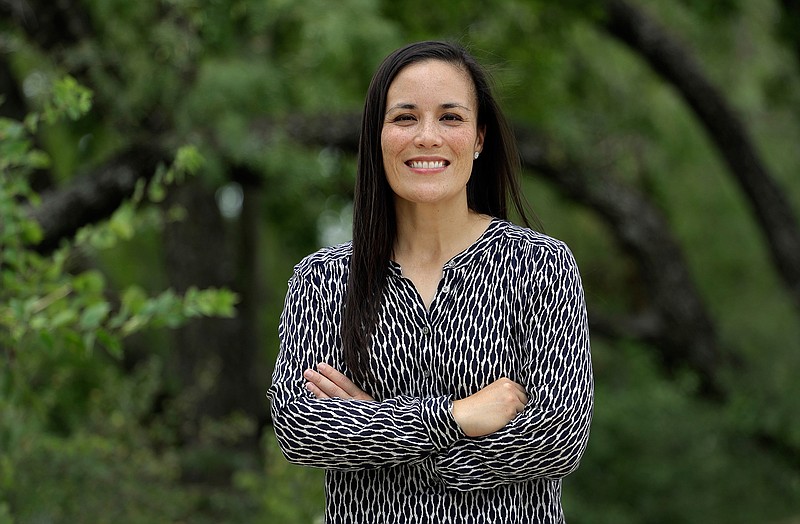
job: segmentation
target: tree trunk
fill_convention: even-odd
[[[232,388],[229,400],[231,407],[242,411],[260,421],[265,421],[269,410],[265,395],[269,379],[263,346],[263,334],[261,330],[261,308],[264,302],[264,290],[261,274],[261,234],[263,189],[258,175],[245,168],[234,168],[232,175],[233,180],[241,184],[243,195],[241,214],[238,220],[238,240],[236,246],[236,257],[237,261],[235,289],[241,298],[237,308],[237,317],[240,328],[240,346],[223,361],[223,375],[228,383],[238,382],[238,388]]]
[[[169,206],[179,206],[186,211],[186,219],[168,224],[164,231],[164,243],[166,268],[170,286],[181,294],[193,286],[201,288],[212,287],[231,287],[234,282],[234,271],[235,263],[231,247],[213,196],[199,181],[195,180],[171,190],[165,204]],[[191,321],[174,332],[176,365],[182,388],[193,388],[197,390],[198,418],[204,415],[215,417],[229,413],[228,404],[223,397],[227,394],[221,382],[223,356],[238,345],[237,319],[208,319],[202,318]]]

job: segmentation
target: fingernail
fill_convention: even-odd
[[[320,369],[327,367],[327,364],[323,362],[320,362],[317,367]]]
[[[314,377],[313,376],[314,371],[310,369],[308,369],[303,372],[303,376],[309,380]]]

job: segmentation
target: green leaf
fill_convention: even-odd
[[[40,119],[40,115],[36,113],[30,113],[25,117],[24,121],[24,125],[26,129],[27,129],[29,133],[34,134],[37,132],[38,126]]]
[[[137,204],[141,202],[144,196],[147,183],[143,178],[139,178],[136,183],[133,195],[130,200],[135,204]]]
[[[42,314],[38,314],[31,317],[28,323],[28,327],[30,331],[40,331],[45,329],[49,324],[49,316]]]
[[[129,202],[119,207],[112,216],[109,222],[109,227],[112,233],[121,239],[128,240],[134,236],[135,230],[135,211],[133,207]]]
[[[96,333],[98,342],[103,345],[112,356],[120,360],[123,356],[121,340],[104,329],[99,329]]]
[[[50,158],[48,154],[42,151],[38,150],[33,150],[28,153],[25,161],[26,165],[31,168],[36,169],[45,169],[50,167],[51,163]]]
[[[120,330],[123,337],[124,336],[128,336],[136,332],[145,327],[149,319],[149,318],[143,315],[135,315],[125,321]]]
[[[194,175],[200,170],[204,163],[204,159],[202,155],[196,147],[187,145],[182,147],[177,151],[175,160],[173,164],[173,170],[178,175],[175,181],[182,182],[184,174]]]
[[[90,331],[83,334],[82,340],[84,352],[88,354],[93,351],[97,336],[95,331]]]
[[[43,278],[48,281],[54,281],[61,277],[64,270],[64,266],[67,260],[69,253],[69,248],[65,246],[57,250],[52,254],[43,274]]]
[[[88,307],[82,312],[79,325],[82,330],[94,330],[106,319],[111,309],[110,305],[106,302],[98,302]]]
[[[151,182],[148,188],[148,196],[149,200],[155,203],[161,202],[165,199],[166,195],[166,189],[163,184],[159,183]]]
[[[230,290],[222,289],[211,289],[199,290],[196,288],[191,288],[187,290],[185,297],[184,312],[187,316],[219,316],[229,318],[235,317],[235,305],[238,301],[238,295]]]
[[[65,116],[72,120],[76,120],[83,116],[91,109],[92,101],[92,91],[81,85],[72,77],[68,75],[57,80],[53,85],[51,98],[45,105],[43,113],[45,121],[52,124]]]
[[[35,246],[40,243],[44,236],[42,229],[38,223],[32,220],[26,220],[22,225],[22,235],[25,242]]]
[[[110,227],[104,227],[101,225],[95,229],[89,240],[92,247],[98,250],[107,250],[117,245],[118,237]]]
[[[49,325],[51,329],[56,329],[65,325],[70,324],[76,321],[78,317],[77,313],[72,309],[66,309],[59,312],[51,318]]]
[[[83,294],[96,295],[101,294],[105,286],[105,279],[102,273],[96,270],[88,270],[76,276],[73,280],[73,288],[77,294]]]
[[[137,315],[143,310],[147,303],[147,296],[143,289],[138,286],[132,285],[123,291],[121,299],[123,306],[130,315]]]

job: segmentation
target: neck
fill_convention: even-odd
[[[491,218],[474,212],[466,206],[466,202],[456,208],[444,209],[440,207],[416,205],[396,202],[397,236],[394,248],[395,258],[398,262],[415,260],[419,263],[443,263],[468,247],[484,232]]]

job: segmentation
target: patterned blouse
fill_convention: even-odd
[[[299,262],[291,278],[279,329],[281,347],[269,392],[275,433],[287,459],[296,464],[326,468],[326,523],[562,523],[561,478],[576,469],[587,444],[593,405],[593,385],[586,311],[579,273],[571,253],[563,242],[495,218],[478,241],[449,261],[428,310],[411,281],[403,277],[400,267],[392,262],[378,324],[371,345],[371,380],[361,387],[377,401],[317,399],[304,387],[303,371],[323,361],[348,374],[341,355],[340,323],[351,253],[350,243],[320,250]],[[461,431],[450,412],[451,400],[465,398],[504,376],[525,386],[529,399],[524,411],[499,431],[483,437],[469,438]]]

